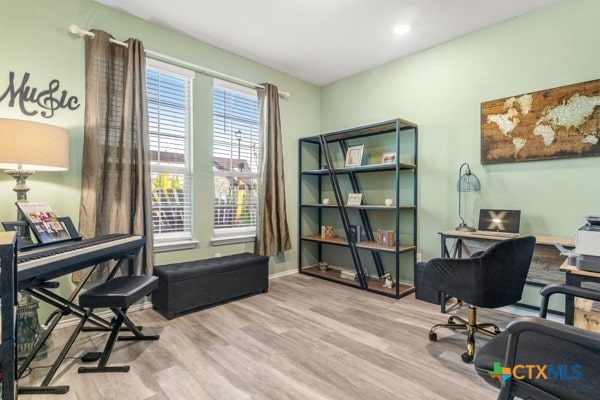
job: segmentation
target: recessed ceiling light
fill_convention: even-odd
[[[401,24],[402,25],[398,25],[393,28],[394,33],[399,34],[404,34],[410,31],[411,27],[409,25]]]

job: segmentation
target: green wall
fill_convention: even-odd
[[[297,218],[297,138],[319,133],[320,88],[249,60],[155,25],[86,0],[0,0],[0,25],[5,33],[0,41],[0,95],[7,86],[9,71],[14,71],[19,78],[26,72],[31,72],[30,83],[34,86],[47,87],[49,81],[56,78],[69,94],[77,96],[82,104],[77,111],[60,110],[49,120],[38,116],[26,117],[16,108],[10,108],[6,99],[0,103],[0,117],[32,120],[54,124],[66,128],[70,134],[70,168],[68,172],[37,173],[29,179],[29,200],[49,202],[58,215],[71,217],[77,223],[79,211],[84,112],[84,41],[68,32],[69,25],[74,23],[85,29],[97,28],[105,30],[121,41],[133,36],[142,40],[148,49],[254,82],[269,82],[292,94],[289,98],[280,100],[285,158],[289,223],[294,249],[271,259],[270,272],[275,273],[296,268]],[[212,233],[212,146],[212,115],[211,79],[197,74],[194,83],[193,115],[194,221],[194,236],[199,242],[198,249],[156,254],[156,265],[211,256],[218,252],[224,255],[253,250],[253,244],[242,244],[212,247],[210,240]],[[16,216],[15,195],[12,191],[14,180],[1,172],[0,183],[3,203],[0,209],[0,221],[14,220]]]
[[[476,226],[479,208],[522,209],[521,232],[572,237],[587,214],[600,214],[600,158],[596,157],[490,165],[480,165],[480,104],[486,101],[600,78],[600,25],[597,18],[600,13],[600,2],[593,0],[562,1],[555,5],[502,23],[322,87],[321,108],[321,130],[329,131],[397,117],[407,119],[419,125],[419,198],[418,234],[419,248],[425,259],[439,256],[439,231],[450,229],[458,225],[456,183],[460,164],[467,161],[481,181],[481,193],[467,193],[464,214],[469,225]]]
[[[84,100],[84,42],[67,31],[72,22],[86,29],[97,28],[105,30],[118,39],[140,38],[149,49],[255,82],[270,82],[291,93],[290,99],[281,101],[289,220],[294,249],[272,259],[269,270],[274,273],[296,268],[297,222],[297,138],[400,116],[420,124],[419,163],[419,249],[427,259],[439,255],[439,231],[457,226],[457,195],[455,188],[459,164],[467,161],[481,180],[483,192],[466,194],[465,216],[470,225],[475,224],[479,207],[523,209],[522,231],[559,236],[572,236],[586,214],[600,214],[599,157],[483,166],[479,162],[480,102],[600,78],[600,47],[597,42],[600,32],[596,16],[600,14],[600,3],[593,0],[563,0],[552,6],[505,22],[320,88],[236,55],[87,0],[0,0],[0,22],[5,34],[0,43],[0,90],[8,85],[8,71],[31,73],[30,83],[41,88],[56,77],[69,94]],[[210,78],[197,75],[194,86],[194,147],[195,237],[200,241],[198,249],[157,254],[157,264],[209,257],[216,253],[229,254],[251,249],[251,245],[210,246],[212,212],[204,211],[212,199]],[[84,105],[75,111],[60,110],[50,121],[37,116],[28,118],[65,127],[70,133],[70,171],[63,173],[38,173],[30,179],[29,201],[48,201],[58,214],[78,219]],[[4,202],[0,210],[0,220],[14,219],[16,211],[13,205],[12,178],[0,173],[0,188]],[[3,101],[0,105],[0,117],[27,118]]]

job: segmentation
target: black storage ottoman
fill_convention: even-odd
[[[153,307],[167,318],[171,319],[183,313],[246,295],[267,292],[268,288],[268,257],[247,253],[243,253],[229,256],[158,266],[154,268],[154,273],[159,279],[159,285],[152,295]]]
[[[427,262],[419,262],[414,265],[414,275],[415,297],[416,299],[440,305],[441,303],[441,293],[438,291],[428,286],[422,284],[422,276]]]

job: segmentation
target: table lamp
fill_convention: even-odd
[[[29,189],[26,184],[26,179],[37,171],[64,171],[68,169],[69,148],[68,133],[65,129],[51,125],[30,121],[0,118],[0,168],[16,180],[16,185],[13,189],[17,194],[17,202],[27,202],[27,193]],[[42,329],[38,322],[37,311],[39,304],[27,292],[21,292],[21,298],[17,310],[18,340],[17,353],[19,358],[26,357],[33,348],[35,343],[35,339]],[[19,231],[21,240],[26,243],[31,241],[28,226],[24,225]],[[37,359],[46,357],[46,350],[45,345],[38,353]],[[18,220],[26,221],[22,212],[18,208]]]
[[[62,128],[42,123],[30,121],[0,118],[0,169],[4,169],[6,173],[16,179],[16,185],[13,189],[17,194],[17,202],[26,202],[29,189],[26,185],[26,179],[37,171],[68,171],[69,146],[68,141],[68,132]]]
[[[472,232],[476,230],[471,227],[467,226],[462,216],[461,207],[461,198],[463,192],[477,192],[481,190],[479,179],[471,172],[470,167],[468,163],[463,163],[459,169],[459,179],[457,183],[457,190],[459,194],[459,204],[458,202],[459,216],[461,223],[454,230],[466,232]],[[465,171],[462,169],[466,167]]]

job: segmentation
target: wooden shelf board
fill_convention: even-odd
[[[346,167],[336,168],[334,171],[337,173],[361,172],[382,171],[392,171],[396,169],[396,163],[389,163],[387,164],[372,164],[364,165],[353,167]],[[416,164],[399,163],[398,168],[402,170],[407,169],[416,169]]]
[[[367,280],[368,290],[374,292],[397,298],[403,297],[413,292],[414,290],[414,286],[400,283],[398,296],[396,293],[396,287],[388,288],[383,287],[383,281],[374,277],[369,277]],[[308,266],[301,269],[302,273],[313,276],[348,285],[355,287],[360,288],[358,280],[351,281],[353,280],[344,279],[340,277],[340,270],[328,268],[326,271],[322,271],[316,266]]]
[[[379,134],[384,133],[396,133],[396,124],[398,121],[398,127],[400,131],[409,128],[416,128],[416,124],[400,119],[393,119],[395,120],[386,121],[366,126],[328,133],[324,135],[327,142],[342,140]]]
[[[330,172],[326,169],[318,169],[314,170],[309,170],[301,171],[301,174],[306,175],[326,175]]]
[[[397,209],[393,206],[377,205],[361,205],[359,206],[345,206],[346,208],[351,209],[379,210],[393,210]],[[337,204],[333,204],[325,205],[317,203],[307,203],[300,205],[303,207],[310,207],[333,208],[337,208],[338,206]],[[413,205],[408,205],[406,206],[401,206],[397,208],[403,210],[413,210],[417,207]]]
[[[344,174],[353,172],[357,173],[364,172],[389,171],[393,171],[397,168],[395,163],[391,163],[387,164],[372,164],[353,167],[343,167],[334,169],[335,174]],[[330,171],[327,169],[317,169],[313,170],[309,170],[301,171],[302,174],[307,175],[327,175]],[[416,164],[398,163],[398,169],[403,170],[407,170],[416,169]]]
[[[314,235],[310,236],[304,236],[300,239],[304,240],[318,242],[331,244],[335,245],[348,246],[348,243],[346,239],[339,237],[334,237],[331,239],[324,239],[319,236],[319,235]]]
[[[396,123],[398,123],[398,130],[401,131],[409,129],[414,129],[418,126],[411,122],[399,118],[393,120],[380,122],[366,126],[327,133],[323,135],[327,142],[332,142],[354,138],[369,136],[384,133],[396,133]],[[319,135],[312,136],[300,139],[301,142],[319,143]]]
[[[401,283],[399,285],[399,292],[396,296],[396,287],[390,288],[386,288],[382,286],[382,281],[377,279],[369,278],[368,286],[368,290],[370,291],[387,295],[397,298],[403,297],[414,292],[414,286]]]
[[[396,208],[395,206],[375,205],[361,205],[359,206],[347,206],[345,207],[349,209],[353,208],[357,209],[374,210],[395,210]],[[402,210],[412,210],[416,209],[416,206],[412,205],[408,205],[404,206],[399,206],[398,208]]]
[[[328,268],[326,271],[322,271],[316,266],[308,266],[301,269],[302,273],[321,278],[349,285],[354,287],[361,288],[358,280],[351,281],[353,280],[344,279],[340,277],[340,270]]]
[[[396,250],[395,246],[393,247],[386,247],[379,245],[375,242],[371,241],[360,241],[362,242],[356,243],[356,247],[361,249],[374,250],[388,252],[395,252]],[[413,245],[399,245],[399,253],[407,252],[415,249],[416,247]]]
[[[301,207],[309,207],[328,208],[336,208],[338,207],[337,204],[331,204],[327,205],[316,203],[311,203],[309,204],[301,204]]]
[[[300,239],[304,240],[324,243],[343,246],[348,246],[347,240],[341,237],[335,237],[331,239],[324,239],[317,235],[311,236],[304,236]],[[389,252],[394,252],[396,251],[395,247],[386,247],[379,245],[375,242],[371,241],[360,241],[362,242],[356,243],[356,247],[360,249],[380,251]],[[408,252],[417,248],[413,245],[399,245],[399,253]]]

